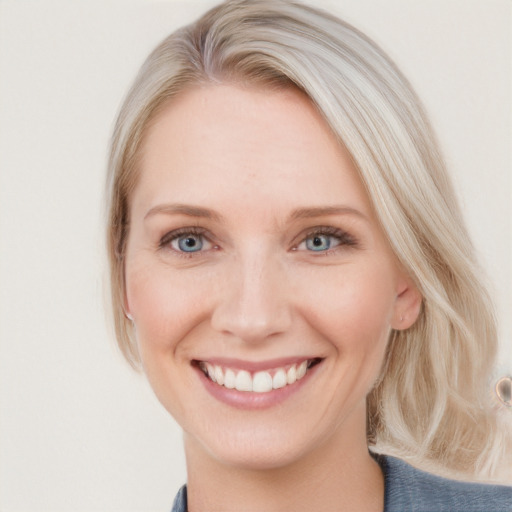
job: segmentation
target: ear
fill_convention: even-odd
[[[397,292],[391,325],[392,328],[396,330],[405,330],[412,326],[416,321],[420,313],[422,301],[422,296],[414,282],[409,276],[404,274],[400,276],[398,281]]]

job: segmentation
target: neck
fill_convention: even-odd
[[[384,479],[379,466],[368,452],[365,435],[356,441],[337,434],[312,452],[289,464],[277,468],[256,469],[226,464],[214,458],[190,436],[185,436],[185,444],[188,472],[188,503],[190,512],[205,510],[242,511],[247,510],[284,511],[293,510],[298,512],[305,511],[382,511],[384,507]]]

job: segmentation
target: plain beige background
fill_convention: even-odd
[[[122,362],[106,326],[103,299],[103,266],[102,199],[107,141],[119,103],[140,64],[153,46],[176,27],[197,17],[212,1],[135,0],[0,0],[0,508],[1,512],[168,511],[177,488],[186,480],[179,428],[156,401],[146,383]],[[512,312],[511,30],[512,2],[505,0],[328,0],[313,2],[338,13],[373,37],[391,54],[413,82],[427,106],[448,160],[475,242],[488,273],[501,322],[501,356],[496,375],[512,373]]]

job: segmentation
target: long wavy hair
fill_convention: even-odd
[[[116,335],[123,354],[134,367],[140,363],[132,326],[124,314],[124,256],[129,227],[129,200],[137,182],[139,150],[149,124],[168,101],[182,91],[199,84],[240,82],[273,87],[295,87],[306,93],[340,141],[350,153],[396,257],[412,276],[424,299],[419,319],[410,329],[391,333],[381,376],[367,398],[367,433],[369,446],[374,451],[401,456],[420,467],[477,478],[492,478],[498,468],[498,457],[511,442],[499,430],[496,415],[490,404],[488,379],[496,356],[497,336],[493,311],[457,201],[431,128],[417,95],[391,59],[369,38],[345,22],[317,9],[287,0],[227,0],[195,22],[168,36],[145,61],[121,108],[111,142],[107,190],[109,201],[108,238],[112,302]]]

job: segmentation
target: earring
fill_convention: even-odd
[[[125,313],[126,318],[133,322],[133,317],[130,313],[126,312]]]
[[[512,376],[505,376],[498,380],[495,387],[495,392],[500,401],[507,407],[512,407]]]

